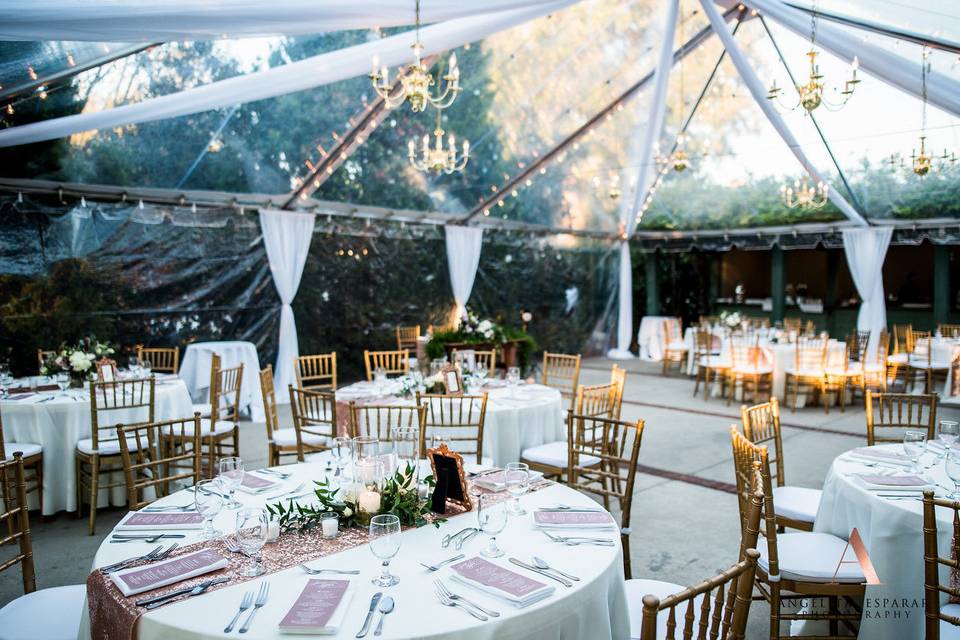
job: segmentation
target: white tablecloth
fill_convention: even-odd
[[[533,554],[582,579],[570,589],[529,572],[529,576],[555,585],[554,595],[524,609],[516,609],[485,594],[451,581],[448,566],[433,574],[420,566],[419,562],[436,561],[455,555],[456,550],[440,548],[442,536],[476,524],[476,514],[469,513],[454,517],[438,528],[428,526],[403,532],[400,552],[389,567],[401,580],[397,586],[382,589],[369,582],[379,572],[380,563],[365,544],[313,562],[313,567],[359,569],[362,574],[352,577],[356,590],[338,638],[353,638],[361,625],[373,593],[379,590],[395,599],[396,606],[384,625],[382,638],[517,639],[577,639],[630,638],[623,579],[622,558],[617,532],[598,534],[618,541],[616,547],[580,546],[573,549],[550,541],[532,526],[532,511],[537,505],[593,504],[588,497],[559,484],[524,496],[521,500],[529,515],[510,517],[507,527],[496,539],[508,556],[530,561]],[[247,639],[282,638],[276,627],[306,583],[308,576],[296,567],[228,587],[146,613],[138,622],[138,640],[224,638],[222,630],[234,613],[244,593],[266,580],[271,584],[268,604],[258,612]],[[440,578],[453,590],[502,615],[482,623],[462,611],[440,605],[433,595],[433,580]],[[138,543],[110,544],[104,541],[95,557],[95,568],[149,550],[152,545]],[[284,484],[291,489],[303,482],[323,478],[325,469],[321,462],[282,467],[297,474]],[[223,511],[214,522],[221,531],[233,531],[236,511]],[[473,558],[487,541],[479,535],[465,545],[462,552]],[[184,505],[191,497],[183,491],[161,501]],[[263,498],[237,493],[244,504],[262,504]],[[79,638],[89,638],[89,622],[85,612]],[[196,533],[188,530],[184,545],[198,540]],[[493,561],[526,574],[503,558]]]
[[[0,400],[0,410],[3,416],[4,436],[7,441],[36,443],[43,447],[44,476],[43,481],[43,515],[49,515],[61,511],[77,511],[75,450],[77,441],[91,436],[91,412],[88,392],[79,390],[69,390],[70,397],[62,396],[56,397],[57,392],[47,392],[19,400],[14,399]],[[191,399],[183,380],[159,375],[155,392],[155,418],[157,421],[193,417]],[[106,490],[101,493],[99,500],[101,507],[109,504],[126,505],[126,489],[119,488],[109,498]],[[116,412],[108,412],[112,421],[144,421],[146,412],[130,410],[130,416],[123,416]],[[5,446],[9,454],[17,449],[9,444]],[[122,482],[122,475],[115,479]]]
[[[842,454],[833,463],[826,479],[814,529],[848,539],[855,526],[859,532],[882,585],[866,587],[866,599],[859,637],[871,640],[901,640],[907,638],[922,638],[924,633],[922,502],[918,500],[886,499],[863,487],[852,473],[908,473],[907,469],[870,468]],[[947,555],[952,534],[952,516],[945,509],[937,509],[940,555]],[[937,483],[949,487],[954,486],[946,475],[941,461],[924,473]],[[902,445],[894,444],[877,447],[903,453]],[[928,453],[921,462],[929,462],[933,459]],[[907,599],[908,607],[896,606]],[[943,495],[943,489],[937,488],[938,495]],[[945,570],[941,578],[948,578]],[[890,599],[898,599],[894,605]]]
[[[663,320],[675,319],[670,316],[644,316],[641,320],[640,326],[638,332],[638,341],[640,357],[645,360],[652,361],[658,361],[662,360],[663,354]]]
[[[265,420],[261,391],[258,375],[261,368],[257,351],[254,343],[241,341],[194,342],[187,346],[181,366],[179,375],[185,381],[194,401],[199,403],[208,402],[212,354],[219,354],[221,358],[221,367],[225,369],[245,365],[240,390],[241,410],[248,414],[253,422],[261,422]],[[278,390],[278,398],[284,398],[286,390]]]
[[[566,440],[565,405],[558,390],[538,384],[524,384],[517,387],[488,388],[488,400],[484,426],[483,457],[492,459],[493,464],[502,466],[520,460],[520,452],[524,449],[545,443]],[[375,383],[361,382],[337,390],[337,401],[346,401],[381,395],[375,391]],[[397,393],[400,385],[395,381],[389,381],[380,389],[385,393]],[[411,400],[398,398],[383,401],[412,404]]]
[[[941,338],[935,338],[932,343],[932,349],[931,358],[934,363],[952,363],[957,356],[960,355],[960,341]],[[960,403],[960,395],[956,396],[952,394],[952,389],[953,385],[952,378],[952,367],[949,367],[946,380],[940,394],[942,400],[948,400],[951,405],[955,406]]]

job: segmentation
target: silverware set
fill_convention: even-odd
[[[270,584],[267,582],[263,582],[260,587],[256,599],[253,604],[253,608],[246,620],[240,628],[239,633],[243,634],[249,630],[255,615],[259,609],[265,606],[269,596]]]
[[[444,566],[451,563],[464,558],[465,556],[464,554],[460,554],[455,556],[437,563],[438,564],[433,565],[425,563],[419,563],[424,567],[430,571],[433,572],[437,571]]]
[[[358,638],[364,638],[369,631],[369,628],[380,601],[383,596],[383,592],[376,592],[372,597],[367,614],[362,627],[355,637]]]
[[[500,613],[496,611],[485,608],[449,590],[441,580],[438,579],[433,582],[439,597],[441,595],[445,598],[455,603],[460,603],[474,609],[482,615],[492,617],[499,617]]]
[[[222,578],[208,579],[193,587],[186,587],[158,596],[142,599],[135,601],[135,605],[145,607],[149,610],[157,608],[180,598],[181,596],[192,597],[202,594],[212,586],[229,581],[232,578],[226,577],[220,577]]]
[[[541,569],[534,565],[528,564],[516,558],[510,558],[508,560],[513,564],[533,572],[556,581],[567,587],[572,587],[574,583],[561,576],[544,569]]]
[[[435,592],[441,604],[450,607],[456,607],[462,609],[475,618],[481,621],[488,621],[489,617],[482,613],[471,608],[462,602],[451,599],[438,588],[436,588]]]
[[[178,546],[178,543],[174,543],[164,550],[163,545],[158,546],[148,553],[143,555],[126,559],[100,568],[101,573],[107,574],[116,572],[127,568],[141,561],[152,563],[166,559]]]
[[[306,564],[300,563],[298,566],[305,572],[311,575],[333,574],[348,575],[359,575],[361,571],[357,570],[322,569],[315,569],[307,566]]]
[[[558,536],[551,534],[545,530],[540,530],[552,541],[562,543],[568,546],[588,545],[605,546],[615,546],[615,542],[609,539],[580,536]]]
[[[163,533],[137,534],[120,534],[114,533],[109,542],[112,543],[118,543],[139,542],[154,543],[161,539],[181,539],[186,537],[185,534]]]

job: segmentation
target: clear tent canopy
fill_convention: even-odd
[[[279,204],[291,193],[305,191],[318,200],[447,214],[452,219],[496,218],[555,228],[617,233],[621,210],[634,206],[642,153],[639,148],[651,101],[664,2],[585,0],[561,10],[457,48],[464,92],[443,115],[443,128],[471,142],[471,158],[464,172],[436,177],[416,170],[407,162],[407,141],[433,131],[433,115],[398,109],[385,112],[377,127],[315,179],[311,172],[351,132],[376,97],[367,78],[362,76],[273,98],[145,123],[84,132],[54,142],[57,159],[38,165],[29,161],[31,146],[6,149],[24,160],[6,164],[5,177],[136,187],[276,195]],[[666,120],[657,147],[660,156],[668,156],[681,132],[690,163],[683,173],[657,161],[655,192],[638,228],[642,230],[688,230],[749,227],[844,219],[832,203],[812,211],[786,207],[779,188],[802,177],[804,170],[764,116],[715,36],[706,35],[674,68],[668,84]],[[157,43],[0,42],[0,109],[5,127],[66,115],[101,111],[295,61],[407,30],[398,27],[296,36]],[[835,189],[868,218],[960,218],[960,165],[945,158],[923,179],[904,168],[921,135],[921,100],[862,72],[862,81],[842,110],[807,112],[778,107],[804,152]],[[908,6],[892,0],[805,0],[791,4],[955,43],[960,40],[960,17],[947,0]],[[805,75],[810,39],[746,12],[735,37],[762,81],[788,88]],[[960,82],[958,53],[923,46],[913,41],[833,22],[832,26],[853,38],[915,60],[919,78],[924,50],[934,70]],[[960,119],[929,105],[925,132],[929,149],[939,155],[945,149],[960,153]],[[674,47],[710,30],[698,1],[682,0]],[[819,65],[829,92],[849,75],[851,66],[820,47]]]

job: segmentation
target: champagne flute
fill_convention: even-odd
[[[225,457],[218,460],[219,482],[228,495],[229,501],[226,506],[231,510],[240,508],[242,505],[236,499],[234,494],[242,483],[244,475],[244,466],[242,460],[238,457]]]
[[[924,450],[926,441],[926,432],[915,430],[907,430],[904,432],[903,443],[904,453],[910,458],[912,463],[911,470],[915,473],[919,473],[919,459]]]
[[[518,462],[511,462],[506,465],[505,474],[505,483],[508,491],[512,498],[510,505],[510,511],[511,515],[526,515],[526,512],[520,504],[520,497],[527,491],[529,480],[529,467],[526,463]]]
[[[507,514],[506,503],[493,493],[483,493],[478,496],[478,506],[477,513],[479,529],[489,537],[488,546],[481,551],[481,555],[490,558],[502,557],[505,552],[497,546],[496,535],[503,531],[507,522]]]
[[[223,496],[220,492],[217,481],[212,479],[207,479],[197,483],[194,488],[194,500],[197,511],[204,517],[204,528],[202,534],[203,540],[209,540],[221,537],[223,533],[213,527],[213,520],[222,509],[224,501]]]
[[[249,564],[241,570],[240,575],[247,577],[254,577],[263,574],[265,569],[258,561],[257,556],[259,552],[266,543],[269,531],[269,514],[265,509],[256,507],[246,507],[236,513],[236,538],[241,550],[250,560]]]
[[[398,553],[400,546],[400,522],[397,516],[390,514],[373,515],[369,527],[369,546],[373,555],[382,561],[382,573],[371,581],[375,586],[388,587],[399,583],[399,578],[389,572],[389,561]]]

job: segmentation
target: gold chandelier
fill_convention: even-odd
[[[373,57],[373,69],[369,75],[375,92],[383,100],[386,107],[392,109],[400,106],[409,101],[412,111],[423,112],[428,105],[438,109],[445,109],[452,104],[461,90],[460,83],[460,74],[455,53],[450,54],[447,73],[442,76],[444,83],[443,89],[434,93],[430,90],[437,84],[421,59],[424,47],[419,38],[420,18],[420,0],[416,0],[415,42],[411,47],[414,53],[414,62],[408,66],[399,78],[400,88],[392,93],[388,68],[384,65],[380,67],[378,57]]]
[[[792,110],[801,107],[808,112],[812,112],[821,105],[826,106],[828,110],[839,110],[847,103],[853,94],[856,87],[861,81],[857,76],[859,65],[858,57],[854,57],[851,66],[851,76],[845,81],[844,88],[840,93],[841,99],[837,102],[833,102],[827,99],[825,92],[825,85],[816,60],[819,53],[815,48],[817,10],[814,2],[811,13],[811,48],[806,54],[809,58],[809,72],[807,82],[795,86],[798,96],[797,104],[790,105],[784,105],[780,99],[782,92],[782,88],[778,87],[775,78],[768,91],[767,99],[778,103],[786,110]]]
[[[814,187],[810,186],[808,177],[805,173],[802,180],[795,180],[793,187],[781,186],[780,193],[782,202],[789,208],[795,208],[813,210],[822,208],[828,201],[829,188],[827,184],[821,181]]]
[[[456,140],[454,134],[447,135],[446,146],[444,146],[444,137],[445,133],[441,125],[441,112],[438,108],[436,128],[433,133],[434,139],[434,146],[430,145],[430,135],[424,134],[422,138],[419,158],[417,154],[417,139],[408,140],[408,156],[410,164],[419,171],[432,172],[436,175],[449,174],[463,170],[468,162],[470,145],[469,140],[464,140],[459,155],[456,145]]]
[[[928,47],[924,45],[922,51],[922,63],[921,67],[922,77],[922,117],[919,154],[915,148],[911,154],[911,170],[916,176],[924,177],[932,170],[936,169],[940,161],[956,162],[956,155],[945,150],[942,156],[936,156],[931,153],[927,152],[925,144],[926,139],[927,113],[927,78],[930,68]]]

